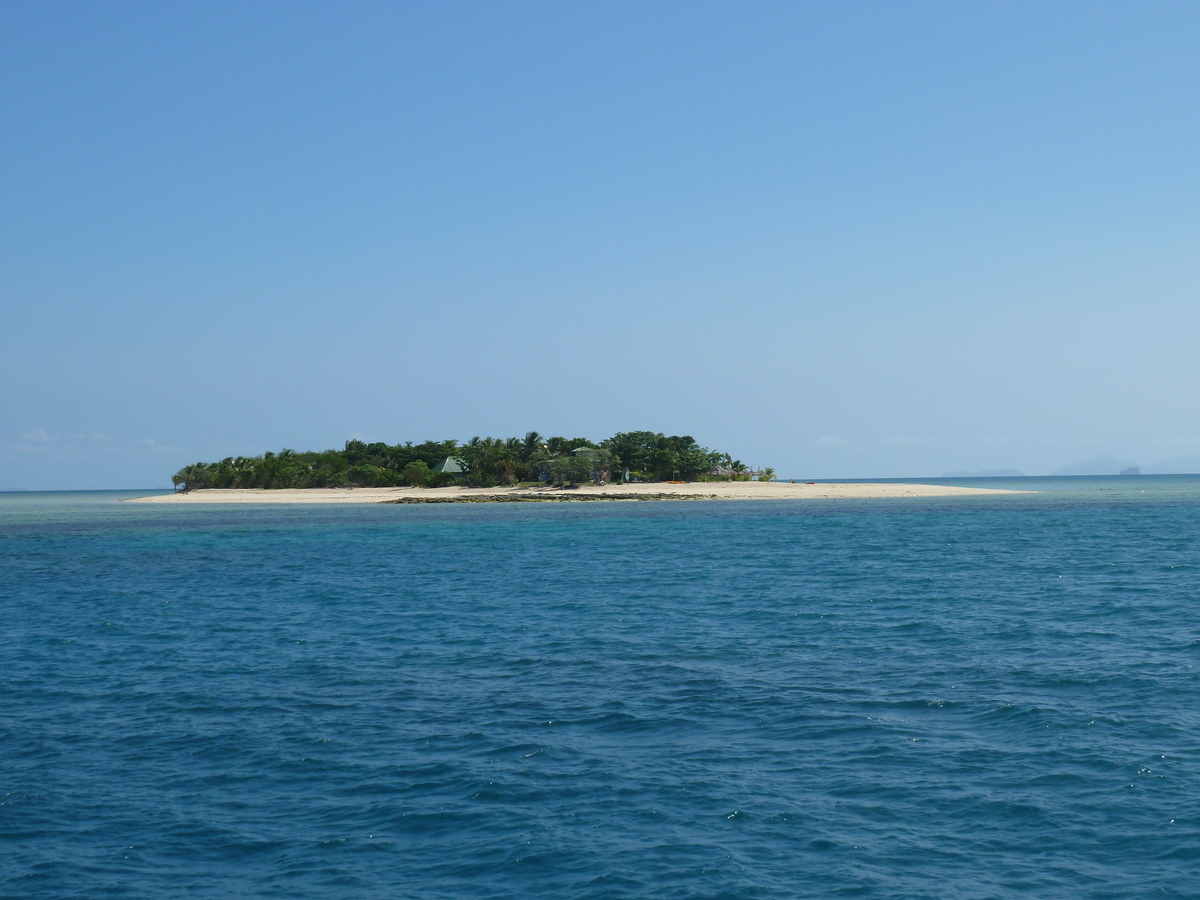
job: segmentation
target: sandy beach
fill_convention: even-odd
[[[742,500],[795,499],[849,499],[943,497],[1019,493],[1024,492],[925,484],[826,483],[810,484],[783,482],[696,482],[692,483],[655,483],[584,485],[568,488],[550,486],[475,488],[460,487],[426,488],[392,487],[388,488],[240,489],[210,489],[138,498],[125,502],[170,503],[218,503],[265,504],[502,502],[613,501],[717,499]]]

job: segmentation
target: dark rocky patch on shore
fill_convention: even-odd
[[[493,495],[426,497],[403,497],[379,501],[383,503],[406,504],[450,503],[576,502],[581,501],[635,501],[708,500],[721,499],[715,494],[685,494],[663,493],[629,495],[582,493],[558,493],[551,495],[524,496],[514,495]]]

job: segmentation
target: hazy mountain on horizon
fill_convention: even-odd
[[[947,472],[941,477],[1023,477],[1024,473],[1015,469],[987,469],[973,472],[964,470],[953,472]]]
[[[1089,460],[1063,467],[1051,473],[1052,476],[1088,475],[1112,475],[1121,474],[1123,470],[1136,467],[1140,469],[1140,474],[1200,474],[1200,455],[1195,455],[1165,460],[1153,465],[1141,465],[1131,460],[1120,460],[1103,455]]]
[[[1053,476],[1083,476],[1116,475],[1125,469],[1139,465],[1133,460],[1118,460],[1106,455],[1102,455],[1095,458],[1063,467],[1050,473]],[[1143,467],[1144,472],[1147,467]]]
[[[1200,454],[1191,456],[1169,459],[1150,466],[1141,466],[1142,474],[1200,474]]]

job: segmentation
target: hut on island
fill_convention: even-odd
[[[456,458],[447,457],[435,465],[431,471],[434,474],[445,474],[460,478],[466,473]]]

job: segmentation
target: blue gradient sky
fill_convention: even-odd
[[[0,490],[163,486],[183,463],[279,448],[320,449],[345,442],[545,433],[594,436],[643,428],[681,433],[794,477],[920,476],[1007,466],[1038,475],[1101,453],[1145,464],[1200,455],[1196,337],[1200,332],[1200,6],[1193,4],[289,4],[6,4],[0,7]]]

